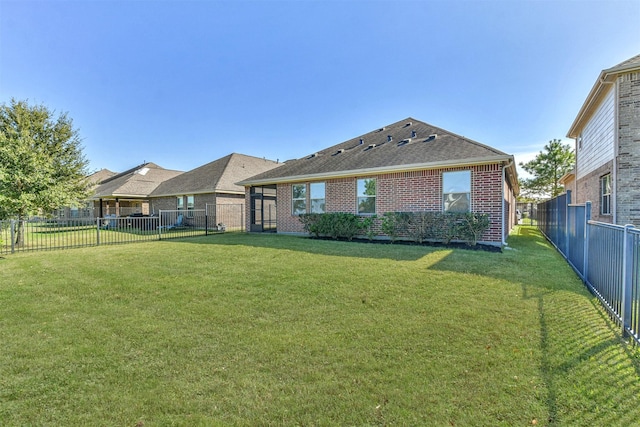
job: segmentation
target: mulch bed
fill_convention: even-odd
[[[463,242],[451,242],[447,244],[440,242],[428,242],[418,243],[413,241],[401,240],[396,240],[395,242],[391,242],[391,240],[384,240],[374,239],[372,240],[360,238],[354,238],[350,241],[353,242],[371,244],[401,245],[420,246],[448,249],[458,249],[482,251],[493,252],[502,252],[502,248],[498,246],[482,244],[470,245]],[[334,239],[330,237],[321,237],[309,236],[310,239],[341,241],[349,241],[343,238]]]

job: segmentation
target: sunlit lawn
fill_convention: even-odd
[[[441,425],[446,426],[631,425],[640,423],[640,385],[637,361],[572,271],[532,227],[520,227],[508,241],[513,249],[501,253],[326,241],[275,235],[229,234],[170,241],[8,255],[0,263],[0,425],[187,425]]]

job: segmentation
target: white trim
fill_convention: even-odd
[[[323,180],[350,177],[356,177],[381,174],[425,170],[430,170],[455,167],[463,167],[497,163],[503,161],[513,162],[513,156],[495,156],[471,160],[473,159],[461,160],[454,160],[442,162],[433,162],[417,164],[385,166],[355,170],[338,171],[317,173],[313,174],[289,176],[256,180],[247,180],[239,182],[238,185],[253,186],[268,184],[291,183],[315,180]]]
[[[618,165],[619,143],[619,82],[617,78],[614,88],[614,118],[613,116],[614,123],[613,130],[614,134],[613,149],[614,150],[613,157],[613,161],[611,175],[611,180],[610,209],[614,224],[617,224],[617,175]]]

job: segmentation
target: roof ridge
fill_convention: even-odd
[[[620,72],[628,69],[632,69],[640,66],[640,53],[614,66],[602,71],[605,73]]]

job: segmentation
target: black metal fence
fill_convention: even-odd
[[[162,210],[157,215],[147,216],[136,214],[125,217],[108,216],[101,218],[32,219],[23,221],[11,220],[0,221],[0,254],[8,254],[17,252],[51,250],[115,244],[119,244],[198,236],[243,229],[241,227],[227,228],[225,220],[233,224],[244,224],[243,218],[235,218],[244,211],[233,204],[214,213],[207,214],[207,210]]]

